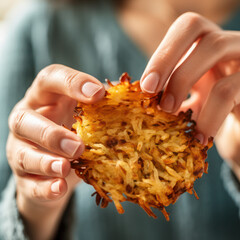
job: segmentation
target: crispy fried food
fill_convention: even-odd
[[[156,218],[156,215],[152,212],[151,207],[161,210],[168,221],[169,216],[164,207],[175,202],[182,193],[187,192],[192,194],[194,181],[202,176],[203,172],[207,172],[207,164],[205,160],[207,156],[207,150],[212,146],[213,138],[209,139],[207,146],[202,145],[195,137],[195,122],[191,120],[192,111],[180,112],[177,116],[161,111],[158,106],[161,96],[149,97],[141,92],[139,81],[131,84],[128,74],[124,73],[120,78],[120,83],[114,86],[108,81],[110,87],[107,91],[105,96],[100,102],[90,105],[79,103],[76,109],[76,122],[72,127],[83,140],[86,146],[86,150],[80,158],[72,162],[72,168],[76,169],[76,174],[86,182],[95,188],[96,202],[98,206],[101,202],[101,207],[106,208],[109,202],[113,201],[119,214],[125,212],[120,202],[129,201],[139,204],[150,216]]]

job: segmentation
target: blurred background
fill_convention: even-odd
[[[4,25],[5,21],[3,20],[5,20],[7,15],[11,8],[17,4],[21,1],[24,1],[22,0],[1,0],[0,3],[0,44],[2,44],[4,38],[5,24]]]
[[[7,14],[11,8],[20,2],[24,1],[25,0],[1,0],[0,3],[0,23],[2,24]]]
[[[7,16],[11,9],[21,2],[26,1],[24,0],[0,0],[0,43],[1,45],[4,39],[5,33],[5,23]]]

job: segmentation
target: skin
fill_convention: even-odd
[[[239,72],[240,64],[240,49],[239,45],[240,37],[240,33],[233,31],[224,31],[216,25],[205,18],[197,14],[188,12],[182,15],[174,22],[150,60],[141,78],[141,87],[143,91],[151,94],[155,94],[164,88],[164,93],[159,106],[164,110],[172,113],[190,108],[194,110],[194,118],[196,119],[198,131],[197,138],[206,145],[208,137],[212,136],[216,137],[216,143],[219,151],[223,158],[227,159],[235,174],[240,180],[240,155],[239,126],[240,114],[239,110],[240,96]],[[185,101],[189,92],[191,93],[191,97]],[[195,44],[194,48],[190,47]]]
[[[175,112],[189,108],[193,109],[199,132],[197,136],[204,144],[209,136],[216,136],[216,143],[221,156],[226,158],[236,175],[240,180],[240,110],[239,106],[240,100],[239,66],[240,52],[240,32],[224,31],[211,21],[195,13],[184,13],[173,22],[171,18],[164,22],[155,12],[149,11],[147,16],[152,16],[151,20],[144,15],[141,21],[146,23],[144,28],[149,29],[148,34],[141,37],[137,30],[133,32],[132,39],[139,39],[135,42],[151,57],[141,78],[141,87],[143,91],[155,94],[165,88],[164,94],[160,105],[165,111]],[[69,161],[80,156],[84,150],[84,143],[74,134],[59,125],[64,122],[66,126],[70,127],[72,123],[72,113],[77,101],[80,101],[91,104],[101,99],[105,92],[104,86],[96,79],[89,75],[61,65],[51,65],[40,72],[22,100],[15,106],[9,118],[10,132],[7,145],[7,157],[16,179],[17,187],[17,203],[19,211],[23,217],[27,231],[31,239],[53,239],[63,212],[79,180],[71,170]],[[132,0],[127,3],[133,2],[138,8],[126,5],[119,9],[119,19],[127,33],[137,28],[142,9],[146,9],[146,2],[150,11],[150,1],[138,1]],[[185,11],[178,6],[178,1],[171,0],[168,9],[175,7],[176,16]],[[204,14],[200,2],[206,6],[208,1],[197,1],[199,5],[194,5],[200,13]],[[216,9],[211,5],[206,11],[206,15],[214,13]],[[229,15],[229,11],[221,17],[215,15],[214,19],[224,19]],[[162,1],[151,0],[155,9]],[[181,1],[182,6],[188,6],[187,1]],[[188,92],[191,92],[191,97],[185,102]],[[156,26],[163,30],[157,35]]]
[[[105,88],[98,80],[89,75],[61,65],[51,65],[41,71],[38,75],[22,100],[14,108],[9,118],[10,133],[7,145],[7,157],[16,179],[17,187],[17,203],[19,210],[25,221],[26,229],[31,239],[52,239],[54,235],[62,214],[69,199],[76,185],[80,180],[70,168],[70,160],[78,158],[84,150],[84,144],[77,135],[58,125],[64,121],[66,125],[70,127],[73,122],[72,117],[74,108],[79,101],[91,104],[102,98],[105,93]],[[88,83],[97,85],[97,91],[92,91],[94,86]],[[93,96],[86,97],[87,93]],[[87,85],[88,91],[85,90]]]

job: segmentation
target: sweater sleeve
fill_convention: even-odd
[[[23,240],[28,239],[24,232],[24,225],[18,211],[15,199],[16,187],[15,182],[13,176],[11,176],[7,185],[5,189],[2,193],[0,205],[0,213],[1,211],[0,218],[0,239],[9,240],[14,239],[19,240]]]
[[[232,198],[235,203],[239,209],[239,219],[240,217],[240,183],[239,181],[234,174],[230,168],[226,163],[223,163],[221,171],[221,175],[223,180],[224,186],[226,190]]]

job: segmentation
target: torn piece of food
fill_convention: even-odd
[[[207,146],[202,145],[195,137],[195,122],[191,120],[191,110],[180,112],[177,116],[161,111],[158,106],[161,94],[151,97],[141,92],[139,81],[131,84],[129,75],[125,72],[120,78],[120,83],[114,86],[107,80],[110,86],[103,99],[95,104],[88,104],[78,103],[75,119],[78,121],[72,127],[85,143],[86,149],[81,157],[70,164],[76,171],[77,175],[95,188],[96,203],[102,207],[107,207],[108,203],[113,201],[119,213],[124,212],[121,202],[128,201],[138,204],[151,216],[156,219],[156,215],[152,212],[151,207],[161,210],[168,221],[169,216],[164,207],[175,202],[182,193],[187,192],[192,194],[194,181],[208,171],[206,161],[207,151],[212,145],[213,139],[209,139]]]

